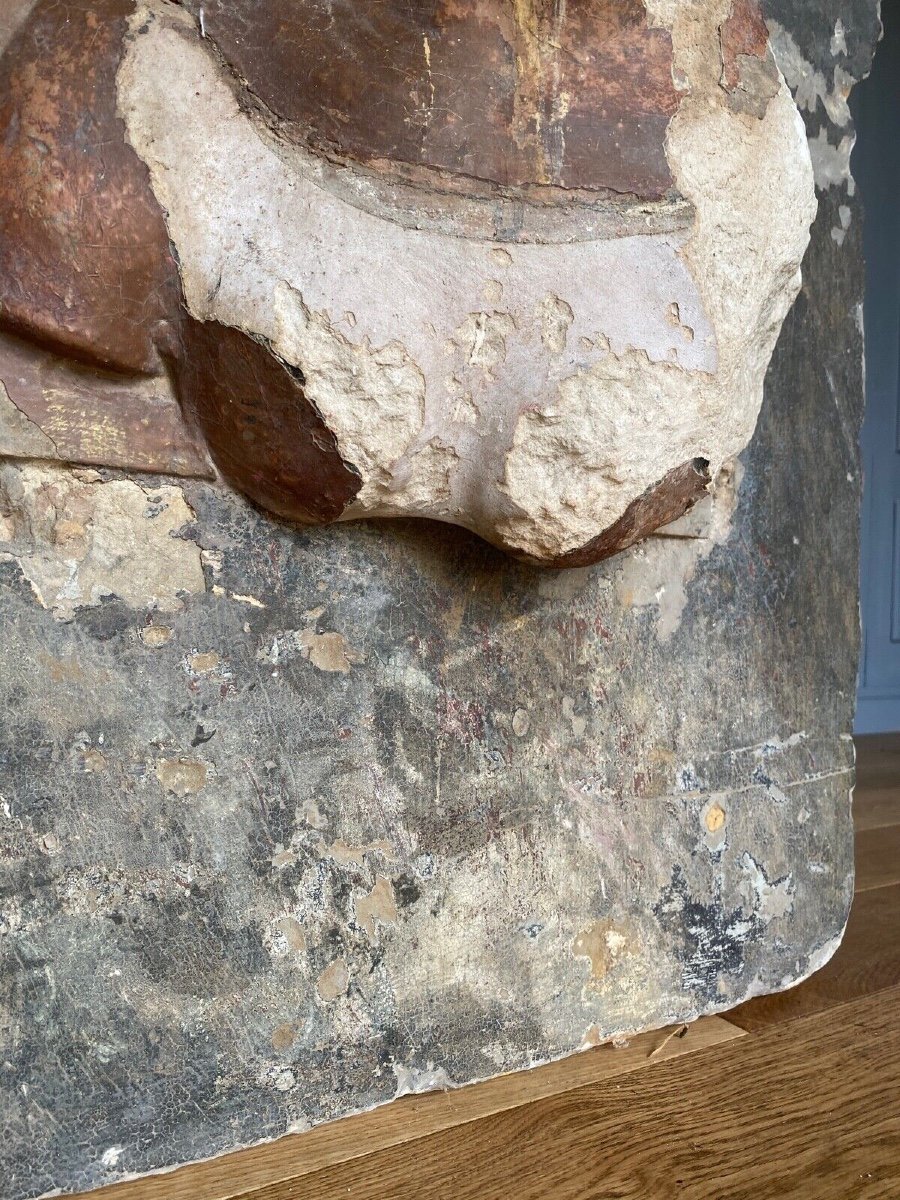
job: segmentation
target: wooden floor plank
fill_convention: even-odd
[[[695,1057],[686,1071],[680,1062],[580,1088],[278,1186],[253,1193],[252,1200],[436,1200],[671,1200],[897,1200],[900,1190],[900,992],[893,990],[731,1043]]]
[[[863,830],[856,835],[856,876],[855,891],[859,894],[873,888],[878,888],[900,883],[900,824],[884,828]]]
[[[763,1029],[775,1024],[809,1016],[884,990],[900,986],[900,885],[859,893],[854,900],[847,929],[841,946],[828,964],[798,987],[773,995],[756,998],[727,1013],[727,1019],[750,1031]]]
[[[894,785],[900,780],[900,733],[881,734],[860,736],[854,739],[856,750],[856,775],[859,786],[875,788]]]
[[[857,832],[900,824],[900,775],[897,781],[886,786],[874,787],[859,784],[855,790],[853,800],[853,810],[854,826]]]
[[[461,1089],[404,1098],[360,1116],[344,1119],[264,1145],[159,1175],[118,1184],[89,1194],[105,1200],[226,1200],[279,1181],[311,1173],[358,1156],[397,1147],[410,1140],[463,1124],[478,1121],[494,1114],[594,1082],[622,1076],[648,1067],[658,1070],[668,1062],[745,1037],[745,1031],[721,1017],[710,1016],[693,1024],[639,1035],[622,1047],[603,1045],[546,1066],[495,1078]]]

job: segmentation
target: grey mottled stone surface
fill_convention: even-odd
[[[229,493],[205,484],[6,464],[2,477],[0,743],[0,1189],[6,1198],[74,1190],[213,1154],[388,1101],[400,1090],[467,1081],[558,1057],[604,1038],[717,1010],[803,978],[836,948],[852,893],[851,730],[857,663],[858,426],[862,407],[860,210],[840,161],[849,128],[833,95],[835,64],[856,78],[867,70],[877,31],[874,0],[846,4],[782,0],[767,7],[782,31],[776,48],[822,73],[832,114],[807,80],[803,106],[819,149],[820,207],[798,300],[780,338],[755,439],[707,520],[583,572],[533,572],[447,527],[384,524],[298,532],[277,525]]]

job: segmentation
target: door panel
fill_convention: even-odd
[[[862,192],[865,214],[866,291],[864,316],[866,336],[866,413],[861,442],[864,471],[860,585],[863,626],[863,650],[860,674],[857,733],[900,729],[900,0],[886,0],[882,12],[886,35],[876,55],[872,76],[857,88],[853,104],[859,137],[851,166]]]

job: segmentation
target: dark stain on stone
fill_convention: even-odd
[[[153,901],[125,914],[122,950],[135,953],[147,977],[183,996],[211,997],[239,991],[255,976],[269,968],[270,961],[257,929],[251,924],[232,929],[222,919],[228,905],[222,895],[194,887],[189,895]]]
[[[100,597],[97,605],[78,609],[75,614],[73,624],[86,635],[98,642],[117,642],[133,628],[134,618],[133,610],[123,601],[110,595]]]
[[[421,889],[417,881],[411,875],[401,875],[393,880],[393,890],[398,909],[409,907],[415,903],[421,896]]]
[[[717,883],[712,900],[708,903],[699,901],[693,897],[682,867],[676,864],[669,884],[652,910],[668,936],[676,939],[682,944],[681,965],[681,986],[695,995],[699,1004],[715,1004],[721,995],[719,983],[722,976],[737,976],[744,970],[746,944],[758,923],[756,918],[746,916],[740,908],[726,909],[721,898],[721,884]]]
[[[8,47],[0,64],[0,326],[72,357],[98,366],[133,373],[157,373],[161,368],[155,345],[167,322],[179,320],[180,284],[161,210],[151,190],[147,169],[125,140],[124,124],[116,114],[116,75],[133,0],[46,0],[38,5]]]
[[[387,1025],[380,1030],[378,1052],[379,1062],[382,1067],[390,1071],[395,1063],[406,1061],[414,1050],[408,1030],[402,1030],[392,1025]]]
[[[663,526],[679,518],[704,495],[710,482],[709,463],[706,459],[697,458],[672,470],[657,484],[632,502],[618,520],[601,534],[579,549],[560,556],[546,565],[555,568],[582,567],[592,565],[625,549],[644,539]]]

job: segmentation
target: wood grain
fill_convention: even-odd
[[[680,1062],[581,1088],[341,1165],[290,1184],[254,1192],[251,1200],[348,1200],[422,1200],[491,1200],[514,1196],[518,1200],[627,1200],[766,1200],[887,1200],[900,1194],[900,991],[894,990],[734,1042],[695,1058],[686,1072]]]
[[[798,987],[773,995],[756,998],[728,1012],[728,1020],[751,1032],[830,1010],[835,1007],[900,985],[900,885],[859,893],[854,901],[844,939],[836,954],[826,966]]]
[[[614,1078],[652,1066],[651,1075],[668,1062],[744,1037],[746,1032],[722,1018],[709,1016],[688,1027],[674,1027],[641,1035],[619,1049],[606,1044],[556,1063],[493,1079],[458,1090],[403,1098],[393,1104],[271,1143],[166,1173],[102,1189],[103,1200],[226,1200],[285,1180],[288,1191],[272,1191],[270,1195],[291,1195],[291,1180],[361,1155],[392,1151],[401,1144],[437,1131],[482,1120],[491,1115],[594,1082]]]
[[[857,786],[861,789],[876,788],[900,785],[900,737],[896,734],[878,734],[855,737]]]
[[[860,831],[900,824],[900,773],[897,781],[891,784],[877,787],[858,784],[853,797],[853,816],[855,830]]]
[[[900,883],[900,824],[886,827],[863,830],[856,834],[856,880],[855,889],[857,894],[873,889]]]

